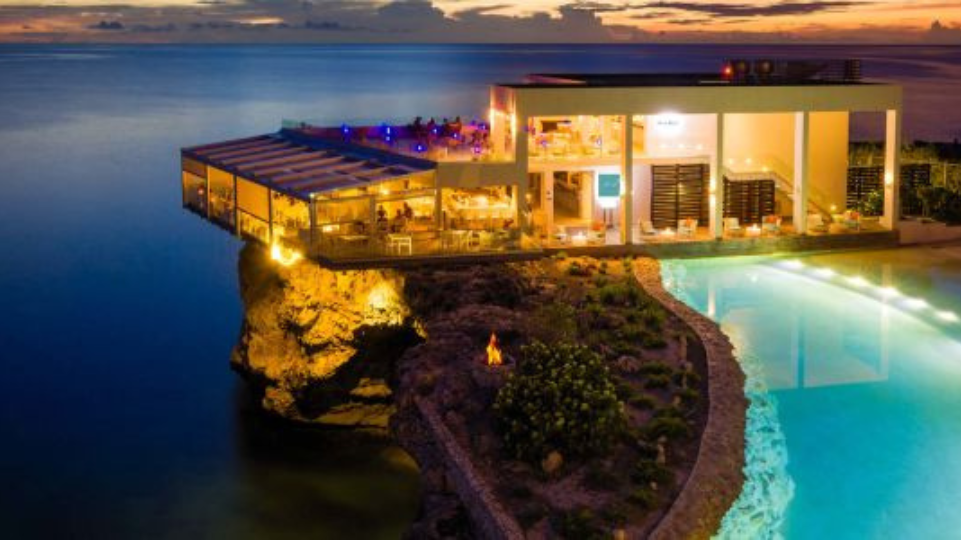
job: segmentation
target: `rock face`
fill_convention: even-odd
[[[245,313],[240,337],[231,357],[232,367],[263,393],[262,403],[266,409],[290,420],[348,426],[385,427],[394,409],[391,387],[394,364],[407,349],[421,340],[408,307],[403,298],[404,279],[401,274],[388,270],[330,271],[306,260],[287,268],[273,262],[262,247],[248,244],[241,252],[239,264],[240,287]]]

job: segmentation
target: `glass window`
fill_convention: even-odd
[[[187,171],[182,171],[183,202],[185,206],[194,210],[205,216],[207,211],[206,179]]]
[[[210,217],[224,224],[234,226],[234,178],[232,174],[208,165],[209,194]]]

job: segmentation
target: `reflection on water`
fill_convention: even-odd
[[[767,259],[733,259],[706,261],[674,261],[666,265],[665,283],[686,302],[717,320],[732,340],[749,376],[748,396],[752,396],[747,436],[748,484],[737,504],[725,519],[725,538],[737,538],[746,530],[753,536],[797,538],[947,538],[961,530],[961,519],[956,510],[961,501],[961,426],[954,420],[961,405],[961,324],[932,317],[934,310],[957,309],[961,273],[956,258],[946,257],[944,248],[917,249],[813,256],[802,259],[804,270],[788,271],[782,263]],[[861,275],[879,287],[866,294],[866,286],[847,288],[839,276]],[[906,294],[925,300],[925,304],[908,302]]]

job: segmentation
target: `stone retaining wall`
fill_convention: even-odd
[[[635,264],[635,276],[645,291],[687,324],[698,336],[705,347],[708,384],[708,417],[701,439],[696,462],[679,495],[650,535],[651,539],[709,538],[717,531],[724,516],[741,492],[744,480],[745,423],[748,403],[744,393],[744,375],[734,355],[732,345],[716,324],[672,296],[663,288],[658,260],[642,259]]]
[[[416,407],[433,437],[433,441],[444,463],[451,486],[460,499],[468,514],[475,534],[483,538],[493,540],[517,540],[525,538],[520,526],[499,502],[487,482],[476,472],[469,458],[439,416],[436,410],[432,405],[415,398]]]

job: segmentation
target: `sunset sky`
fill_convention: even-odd
[[[642,1],[458,0],[77,0],[46,1],[0,0],[0,41],[209,42],[592,42],[623,41],[797,41],[901,43],[961,43],[961,2],[886,0],[789,0],[785,1],[731,0]]]

